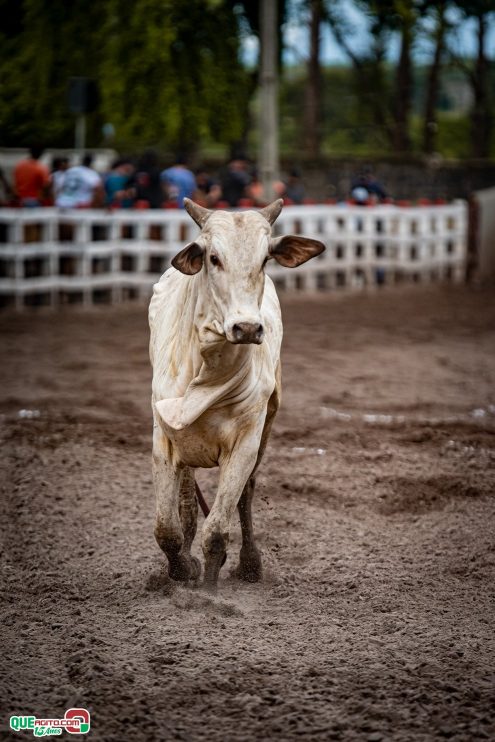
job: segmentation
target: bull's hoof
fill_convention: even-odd
[[[254,583],[260,581],[262,577],[262,566],[260,553],[256,550],[245,552],[241,549],[239,564],[233,573],[234,576],[241,580]]]
[[[201,574],[201,566],[198,558],[181,555],[179,557],[169,562],[169,577],[175,581],[187,582],[191,580],[198,580]]]

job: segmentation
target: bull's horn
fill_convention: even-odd
[[[198,226],[202,228],[205,224],[209,217],[212,213],[212,211],[201,206],[194,202],[188,198],[184,198],[184,206],[188,213]]]
[[[278,199],[273,202],[267,206],[260,210],[260,212],[267,220],[272,226],[280,214],[283,207],[283,199]]]

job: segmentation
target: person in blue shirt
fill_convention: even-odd
[[[192,198],[196,188],[196,180],[193,172],[187,168],[186,160],[179,156],[172,167],[165,169],[161,174],[161,179],[166,187],[169,201],[176,201],[179,208],[184,208],[183,201],[185,197]]]
[[[106,177],[104,182],[105,190],[105,202],[107,206],[119,206],[122,208],[129,208],[133,205],[134,189],[132,183],[134,168],[130,161],[123,159],[119,159],[114,162],[110,171]]]

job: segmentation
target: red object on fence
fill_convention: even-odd
[[[238,207],[243,208],[250,208],[254,206],[254,203],[252,199],[246,198],[241,198],[238,203]]]
[[[162,204],[162,208],[167,209],[179,209],[179,206],[177,201],[167,201]]]
[[[142,210],[149,209],[150,207],[149,201],[142,199],[135,201],[134,208],[138,210]]]
[[[220,201],[217,202],[216,207],[218,209],[226,209],[230,208],[230,204],[228,202],[220,200]]]
[[[419,198],[417,201],[417,205],[422,206],[430,206],[432,203],[433,202],[429,199],[425,198]]]
[[[410,207],[411,205],[411,201],[409,200],[399,200],[395,203],[397,203],[397,206],[404,207]]]

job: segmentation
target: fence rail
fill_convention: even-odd
[[[173,256],[198,234],[198,229],[184,211],[163,210],[106,212],[89,210],[60,211],[55,209],[1,209],[0,214],[0,305],[21,308],[28,305],[72,303],[90,304],[148,297],[154,284],[168,267]],[[319,239],[327,245],[325,253],[294,271],[282,268],[271,260],[267,269],[279,289],[303,291],[328,290],[339,288],[357,288],[404,281],[427,282],[447,280],[463,281],[466,258],[467,206],[460,201],[449,205],[422,207],[398,207],[389,205],[370,207],[338,206],[287,206],[273,228],[276,234],[301,234]]]

